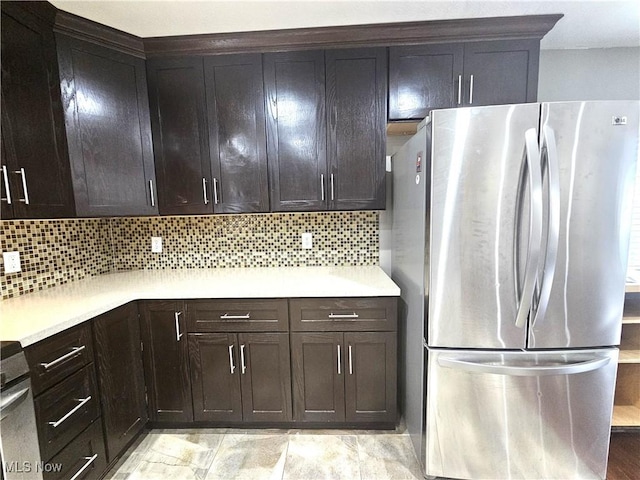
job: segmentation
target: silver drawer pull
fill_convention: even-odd
[[[328,318],[333,319],[354,319],[359,318],[359,315],[354,312],[350,314],[338,314],[330,313],[328,317]]]
[[[94,454],[93,456],[89,457],[84,457],[84,459],[88,461],[82,466],[78,472],[71,477],[70,480],[76,480],[91,464],[95,461],[98,456],[98,454]]]
[[[72,347],[72,350],[68,353],[48,363],[40,363],[40,366],[44,368],[45,371],[55,366],[56,365],[74,357],[79,353],[87,347],[83,345],[79,347]]]
[[[86,403],[90,401],[92,397],[89,396],[83,399],[76,399],[79,403],[66,414],[61,418],[57,421],[53,422],[51,421],[47,423],[54,428],[56,428],[70,417],[76,412],[83,407]]]
[[[248,314],[242,315],[229,315],[228,313],[224,313],[226,314],[220,316],[220,319],[250,319],[250,312],[246,313]]]
[[[3,181],[6,193],[6,197],[5,197],[0,200],[6,201],[11,206],[12,202],[9,183],[8,178],[7,169],[4,165],[1,167],[2,171]]]

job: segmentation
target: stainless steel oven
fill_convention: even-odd
[[[42,479],[43,466],[41,462],[35,417],[33,399],[27,362],[19,342],[0,342],[0,436],[1,476],[3,480],[35,480]]]

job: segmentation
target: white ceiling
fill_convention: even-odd
[[[522,0],[502,1],[480,0],[440,0],[404,1],[350,0],[246,1],[242,0],[230,1],[207,0],[201,1],[179,0],[50,0],[57,8],[142,37],[265,30],[310,27],[482,17],[560,13],[565,15],[541,41],[541,49],[628,47],[640,47],[640,0],[610,0],[536,1]]]

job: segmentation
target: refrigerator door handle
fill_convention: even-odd
[[[542,184],[537,137],[537,133],[535,127],[525,131],[525,144],[523,166],[527,168],[530,188],[530,215],[527,256],[525,267],[524,281],[520,297],[517,300],[519,304],[515,323],[516,327],[521,328],[525,327],[536,285],[542,238]]]
[[[490,363],[481,363],[455,358],[451,358],[440,356],[438,359],[438,363],[441,367],[462,370],[470,372],[494,374],[512,376],[537,376],[566,375],[583,373],[599,369],[610,363],[610,357],[603,357],[575,363],[567,364],[543,366],[522,366],[502,365]]]
[[[549,211],[548,216],[548,228],[544,266],[540,288],[539,302],[533,319],[532,326],[544,319],[549,303],[554,276],[558,253],[559,243],[560,221],[560,190],[559,167],[557,149],[554,130],[546,124],[542,129],[542,141],[540,151],[540,165],[546,157],[549,183],[548,198]]]

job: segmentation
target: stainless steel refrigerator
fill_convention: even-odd
[[[392,276],[402,291],[400,322],[401,405],[409,432],[427,476],[476,479],[542,479],[605,478],[622,316],[634,180],[638,155],[639,101],[523,104],[433,111],[415,136],[393,157],[393,237]]]

